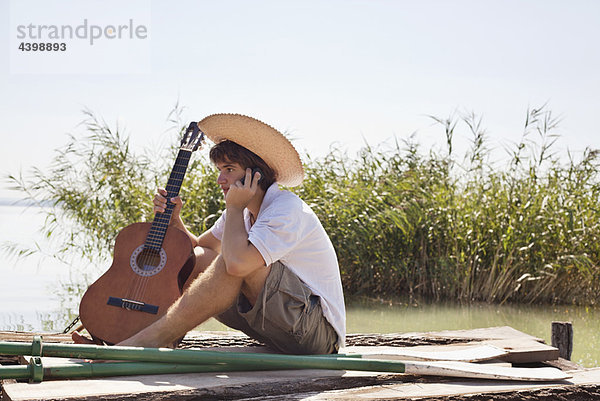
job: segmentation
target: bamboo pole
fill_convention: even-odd
[[[158,363],[137,365],[117,363],[96,363],[82,366],[76,374],[85,374],[87,368],[92,375],[122,375],[170,373],[299,369],[323,369],[369,371],[457,377],[466,377],[508,380],[533,381],[552,381],[563,380],[571,376],[555,368],[514,368],[490,366],[461,362],[444,361],[424,362],[413,361],[409,362],[363,359],[352,357],[331,355],[307,356],[196,350],[177,350],[161,348],[144,348],[130,347],[64,344],[43,344],[38,336],[31,344],[23,343],[0,342],[0,354],[17,355],[33,355],[29,366],[22,370],[21,375],[26,370],[32,381],[41,381],[46,373],[55,378],[62,370],[66,375],[69,368],[65,367],[56,368],[54,372],[42,367],[41,356],[99,359],[115,359],[144,362],[162,362]],[[19,369],[10,366],[6,371],[8,375],[16,375]],[[173,364],[179,366],[174,369]]]
[[[0,379],[28,379],[31,381],[38,382],[48,379],[82,378],[158,374],[198,373],[217,372],[240,371],[245,369],[241,367],[233,367],[226,365],[203,365],[175,364],[152,362],[113,362],[101,363],[79,362],[60,365],[54,365],[46,367],[41,365],[41,361],[35,361],[35,356],[31,361],[29,365],[9,366],[0,366]],[[247,368],[244,370],[256,370],[253,368]]]
[[[256,353],[244,353],[217,351],[195,350],[183,350],[163,348],[151,348],[112,346],[110,347],[94,345],[42,343],[40,338],[34,338],[33,343],[0,342],[0,354],[15,355],[25,355],[74,358],[81,359],[94,359],[117,360],[204,365],[227,364],[230,368],[244,370],[248,369],[261,370],[284,369],[324,369],[370,371],[401,373],[405,373],[405,364],[398,361],[369,360],[352,357],[330,355],[324,356],[288,355]]]

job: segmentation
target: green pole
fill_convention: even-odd
[[[259,370],[290,369],[324,369],[370,371],[404,373],[406,369],[404,363],[397,361],[369,360],[342,356],[315,356],[233,352],[155,348],[87,345],[73,344],[41,344],[41,339],[37,338],[31,344],[21,343],[0,342],[0,354],[21,355],[39,354],[39,356],[65,357],[83,359],[99,359],[155,362],[202,365],[226,364],[233,368],[239,368]]]
[[[16,379],[31,378],[32,376],[30,366],[22,365],[15,366],[0,366],[0,379]]]
[[[56,365],[45,367],[41,365],[41,361],[35,361],[35,356],[31,361],[29,365],[9,366],[0,366],[0,379],[29,379],[30,381],[37,382],[48,379],[82,378],[137,375],[158,374],[195,373],[218,372],[241,371],[245,369],[238,367],[233,367],[226,365],[203,365],[177,364],[146,362],[117,362],[97,363],[83,362],[71,363],[63,365]]]

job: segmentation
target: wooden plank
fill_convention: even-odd
[[[554,360],[558,359],[559,353],[557,348],[544,344],[537,338],[521,332],[510,327],[509,326],[468,330],[408,334],[401,334],[397,336],[412,336],[417,334],[421,336],[445,336],[445,338],[455,338],[474,339],[480,341],[471,343],[471,346],[478,346],[487,345],[496,347],[509,353],[503,360],[515,363],[530,363]],[[204,341],[210,344],[210,339],[222,337],[230,340],[247,338],[244,334],[233,332],[209,332],[205,333],[193,333],[185,337],[193,341]],[[0,341],[31,341],[34,333],[18,332],[0,332]],[[72,342],[69,335],[61,334],[43,333],[44,341],[51,342]],[[232,347],[232,351],[245,349],[249,352],[263,352],[267,351],[265,347]],[[422,350],[428,349],[419,347],[437,347],[435,346],[419,346],[415,347],[405,347],[405,349]],[[410,358],[419,360],[418,355]],[[449,355],[443,358],[451,359]],[[450,344],[442,347],[454,346]],[[470,360],[466,356],[463,360]]]
[[[70,334],[54,333],[38,333],[28,332],[6,331],[0,331],[0,341],[28,342],[30,342],[33,340],[33,336],[38,335],[43,336],[44,341],[49,342],[73,343]]]
[[[492,365],[499,366],[510,367],[514,366],[509,362],[507,362],[497,359],[491,359],[493,360],[488,360],[479,362],[480,364],[485,365]],[[560,367],[556,367],[559,369],[560,369]]]
[[[22,400],[55,398],[72,399],[100,399],[116,390],[115,397],[132,400],[141,395],[149,395],[150,399],[170,399],[180,397],[211,395],[215,397],[228,398],[233,394],[261,397],[278,391],[287,398],[292,393],[315,390],[323,391],[344,386],[340,384],[345,380],[354,380],[346,386],[354,386],[358,383],[374,382],[381,376],[376,373],[328,371],[308,371],[271,372],[234,372],[221,375],[209,374],[166,375],[156,376],[136,376],[113,379],[103,379],[45,382],[32,385],[25,383],[8,383],[6,386],[9,392],[4,399],[18,399]],[[510,352],[509,357],[521,362],[553,359],[546,345],[540,343],[537,338],[507,327],[444,332],[417,333],[418,336],[436,336],[469,340],[478,339],[471,347],[485,345],[498,347]],[[190,338],[210,339],[221,336],[225,338],[233,337],[246,338],[243,334],[228,332],[222,333],[193,333]],[[49,341],[71,342],[68,335],[45,335]],[[445,384],[443,383],[424,383],[421,377],[418,384],[414,384],[416,393],[424,386]],[[20,341],[30,341],[34,333],[16,333]],[[257,347],[231,347],[236,351],[257,352]],[[446,393],[449,388],[459,388],[460,382],[446,380]],[[0,340],[15,341],[15,332],[10,332],[4,339],[0,331]],[[503,381],[492,384],[487,380],[486,385],[492,388],[499,388],[505,385]],[[370,387],[366,394],[376,399],[375,387]],[[409,375],[404,375],[402,380],[411,380]],[[381,388],[391,388],[387,384]],[[394,398],[399,398],[396,390]],[[400,334],[404,337],[413,334]],[[442,347],[454,347],[454,344]],[[355,397],[346,395],[346,399]],[[395,384],[399,379],[392,379]],[[600,381],[596,376],[596,382]]]
[[[432,361],[439,361],[443,360],[450,361],[476,362],[500,358],[507,356],[509,352],[503,349],[487,344],[477,344],[455,345],[432,345],[408,347],[372,346],[352,346],[341,349],[339,353],[352,355],[359,354],[370,359],[374,359]]]
[[[460,378],[481,378],[497,380],[539,381],[558,381],[570,378],[570,376],[558,369],[552,367],[534,368],[518,368],[453,361],[407,361],[405,365],[407,374],[414,374],[424,376],[459,377]]]
[[[544,342],[544,340],[527,334],[508,326],[501,326],[497,327],[493,327],[461,330],[447,330],[434,332],[418,333],[407,333],[401,335],[416,335],[449,338],[455,339],[476,340],[510,339],[519,338],[526,338],[540,342]]]
[[[429,332],[425,333],[410,333],[402,335],[420,335],[428,337],[436,337],[445,338],[464,339],[472,344],[487,344],[507,351],[509,355],[499,358],[505,361],[515,363],[531,363],[555,360],[559,358],[559,350],[549,345],[545,344],[543,340],[520,331],[508,326],[450,331]]]
[[[338,378],[344,375],[344,371],[314,370],[301,370],[297,371],[241,372],[232,372],[221,374],[210,373],[195,374],[153,375],[95,379],[50,381],[32,384],[26,383],[18,383],[8,384],[3,388],[8,400],[17,401],[26,401],[56,399],[72,400],[83,399],[101,399],[108,396],[115,398],[119,396],[136,398],[141,396],[162,395],[166,399],[178,394],[193,394],[197,396],[215,394],[225,394],[228,388],[238,388],[245,387],[248,394],[253,394],[252,387],[260,388],[266,385],[273,387],[282,386],[291,382],[307,385],[316,379],[327,378]]]
[[[497,358],[506,362],[519,363],[532,363],[556,360],[559,356],[559,349],[537,341],[534,336],[524,336],[518,336],[508,339],[497,339],[483,340],[466,344],[459,344],[422,346],[408,347],[384,347],[380,346],[366,347],[347,347],[343,349],[351,353],[363,353],[377,358],[390,359],[419,360],[451,360],[471,362]]]
[[[508,326],[497,327],[462,330],[454,330],[431,332],[397,333],[391,333],[383,335],[379,334],[375,334],[372,336],[383,336],[391,338],[425,338],[429,337],[434,338],[440,338],[472,340],[503,339],[519,337],[525,337],[535,339],[542,342],[543,340],[521,332]],[[70,334],[54,333],[40,333],[9,331],[0,331],[0,341],[30,341],[34,335],[43,335],[45,339],[50,342],[59,342],[70,343],[72,342]],[[248,339],[246,335],[240,332],[234,331],[217,331],[205,332],[193,331],[186,335],[186,339],[199,341],[219,338],[235,340],[243,340]]]
[[[589,389],[595,394],[600,394],[600,368],[584,370],[571,371],[573,377],[567,381],[551,384],[503,382],[493,382],[482,380],[439,382],[397,383],[318,392],[307,392],[270,397],[262,397],[264,401],[289,400],[321,401],[326,400],[381,400],[424,399],[447,399],[446,397],[462,396],[473,397],[481,394],[481,399],[496,399],[493,395],[499,394],[515,393],[515,397],[509,399],[525,399],[525,391],[528,399],[539,399],[552,399],[553,389],[557,398],[565,398],[578,387]],[[586,395],[590,396],[590,391],[585,391]],[[505,398],[499,395],[500,400]],[[593,399],[588,397],[584,399]]]
[[[487,340],[485,341],[481,342],[507,351],[508,355],[498,358],[505,361],[515,363],[530,363],[554,360],[558,359],[559,355],[559,351],[557,348],[526,338],[514,338],[512,339]]]
[[[108,379],[61,381],[44,382],[35,384],[21,383],[7,384],[5,388],[5,400],[26,401],[54,399],[69,400],[99,400],[109,396],[113,399],[132,400],[143,397],[154,400],[173,399],[186,399],[205,396],[215,398],[254,397],[262,399],[279,394],[282,398],[295,399],[294,394],[303,394],[302,400],[311,394],[313,400],[334,399],[396,399],[432,396],[446,396],[466,394],[491,393],[572,385],[598,384],[600,380],[600,368],[587,370],[570,372],[573,378],[557,383],[544,384],[536,383],[522,383],[473,379],[468,381],[458,380],[415,381],[406,375],[401,381],[411,380],[411,382],[398,383],[399,379],[393,379],[381,385],[356,386],[342,391],[331,391],[331,388],[340,388],[343,380],[358,379],[368,380],[373,373],[327,371],[233,372],[226,374],[196,374],[149,376],[137,376]],[[316,393],[305,394],[311,391]]]
[[[443,338],[468,341],[519,338],[527,338],[542,342],[543,340],[519,331],[508,326],[497,327],[462,330],[453,330],[433,332],[417,333],[392,333],[384,335],[377,334],[376,336],[383,336],[391,338]],[[34,335],[42,335],[46,341],[51,342],[73,343],[69,334],[55,333],[41,333],[6,331],[0,331],[0,341],[15,341],[30,342]],[[192,331],[186,335],[186,340],[195,341],[207,341],[220,338],[234,341],[238,340],[242,341],[248,339],[246,335],[240,332],[232,331],[210,332],[198,332]]]

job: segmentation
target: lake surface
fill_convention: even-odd
[[[467,329],[506,325],[541,338],[550,343],[551,321],[572,321],[574,331],[574,348],[572,360],[587,367],[600,366],[600,309],[588,307],[562,306],[497,305],[479,304],[464,305],[448,304],[410,304],[377,300],[364,300],[347,304],[347,332],[352,333],[396,333]],[[83,278],[89,273],[92,279],[102,273],[96,269],[85,272],[85,265],[72,268],[49,257],[36,256],[20,261],[11,260],[1,251],[3,261],[0,265],[0,330],[29,330],[62,331],[66,325],[77,313],[79,298],[76,287],[90,278]],[[45,240],[38,232],[43,222],[43,218],[38,209],[19,206],[0,205],[0,245],[8,241],[31,245],[37,242],[42,248]],[[225,326],[212,319],[196,328],[200,330],[227,330]]]
[[[600,366],[600,308],[564,306],[495,305],[483,304],[460,305],[454,304],[429,304],[409,305],[401,303],[385,303],[377,301],[364,301],[347,304],[347,333],[398,333],[469,329],[499,326],[509,326],[526,333],[544,339],[549,345],[551,341],[551,321],[572,321],[574,333],[574,348],[571,360],[587,367]],[[226,326],[212,319],[198,327],[199,330],[227,330]]]

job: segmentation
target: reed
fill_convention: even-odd
[[[445,127],[447,151],[422,153],[416,144],[408,142],[390,149],[377,149],[366,146],[355,159],[347,157],[335,149],[325,158],[308,162],[306,183],[296,191],[312,206],[329,232],[339,257],[346,294],[402,296],[463,301],[597,303],[599,277],[599,214],[597,203],[599,197],[598,152],[587,149],[579,161],[570,156],[566,163],[553,150],[556,122],[549,111],[541,108],[528,110],[522,142],[515,145],[505,166],[490,162],[486,136],[479,118],[473,115],[438,121]],[[472,132],[472,145],[462,161],[452,154],[452,137],[458,123],[462,123]]]
[[[522,140],[507,149],[509,156],[503,163],[491,162],[488,140],[480,118],[473,114],[435,120],[443,126],[446,142],[446,149],[424,151],[410,138],[386,147],[365,145],[354,158],[333,147],[325,157],[315,159],[305,154],[306,180],[302,186],[294,189],[316,212],[328,233],[338,254],[346,296],[406,296],[438,300],[507,302],[597,303],[600,299],[600,247],[598,239],[600,234],[598,151],[587,149],[579,159],[554,153],[556,120],[546,108],[527,110]],[[174,148],[159,157],[170,163],[157,163],[157,156],[135,155],[118,132],[111,130],[89,112],[85,140],[73,137],[57,156],[53,165],[47,170],[35,169],[30,177],[10,176],[11,183],[28,198],[53,204],[48,210],[46,234],[60,238],[65,254],[77,252],[93,260],[98,254],[109,254],[117,231],[129,223],[151,219],[150,198],[156,187],[165,182]],[[210,228],[223,208],[222,194],[215,181],[216,172],[205,157],[195,157],[181,190],[185,200],[184,219],[195,232]],[[452,146],[456,129],[466,129],[472,136],[472,146],[463,157],[457,156]],[[4,248],[15,255],[31,252],[13,245]]]

